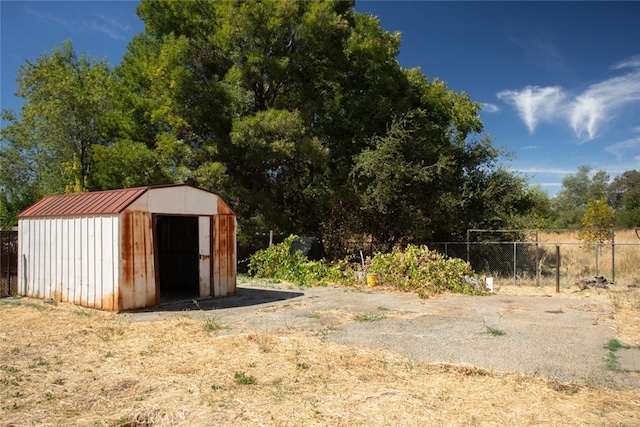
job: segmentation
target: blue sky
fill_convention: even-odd
[[[403,34],[399,62],[406,68],[420,67],[427,76],[445,81],[452,90],[465,92],[484,106],[481,115],[487,133],[514,155],[508,166],[531,177],[531,182],[540,185],[552,195],[559,190],[562,178],[582,165],[606,171],[613,177],[627,170],[640,169],[640,2],[417,2],[362,1],[355,4],[358,11],[378,16],[384,29]],[[32,60],[67,39],[72,39],[76,52],[86,52],[117,66],[133,35],[143,30],[143,24],[135,13],[136,1],[11,1],[1,0],[0,4],[1,24],[1,107],[19,110],[20,101],[13,96],[17,69],[27,59]]]

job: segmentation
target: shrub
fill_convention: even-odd
[[[380,283],[397,287],[403,290],[414,290],[424,297],[445,291],[467,294],[482,294],[477,285],[479,282],[469,263],[457,258],[449,258],[437,252],[429,250],[426,246],[409,245],[405,250],[394,249],[391,253],[383,253],[375,255],[371,261],[370,272],[378,273]]]
[[[291,282],[300,286],[321,285],[326,285],[328,281],[337,280],[339,273],[337,269],[330,267],[325,261],[309,261],[301,251],[290,252],[291,244],[301,239],[297,236],[291,235],[281,243],[256,252],[250,258],[248,266],[250,275],[259,278],[269,278]]]
[[[378,254],[373,257],[368,271],[380,274],[379,283],[386,285],[396,287],[402,290],[417,292],[422,298],[444,291],[448,291],[467,294],[482,294],[479,283],[469,263],[457,258],[450,258],[422,246],[409,245],[405,250],[395,249],[391,252]],[[281,243],[259,251],[249,258],[249,274],[258,278],[269,278],[291,282],[301,286],[322,285],[329,283],[353,284],[355,279],[354,272],[360,268],[344,259],[329,266],[325,261],[309,261],[300,251],[291,253],[290,249],[297,236],[290,236]]]

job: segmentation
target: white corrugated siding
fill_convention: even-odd
[[[66,301],[85,306],[107,310],[117,309],[118,300],[119,222],[118,217],[114,215],[43,218],[25,218],[19,220],[19,282],[22,295],[44,298],[53,298],[59,301]]]
[[[212,270],[211,261],[212,257],[211,250],[211,221],[212,217],[206,216],[199,216],[199,230],[199,293],[200,297],[207,297],[212,295],[211,286]]]

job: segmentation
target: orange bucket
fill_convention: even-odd
[[[377,283],[378,275],[377,273],[369,273],[366,278],[367,284],[370,287],[375,287]]]

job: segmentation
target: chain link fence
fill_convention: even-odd
[[[438,252],[468,261],[476,272],[486,277],[493,277],[496,285],[504,284],[552,286],[558,283],[564,286],[571,286],[582,280],[592,280],[596,277],[603,277],[609,282],[625,285],[640,285],[640,239],[638,230],[607,230],[611,237],[610,241],[589,243],[581,241],[579,231],[574,230],[471,230],[467,235],[471,241],[463,242],[425,242],[421,243]],[[351,252],[356,253],[363,248],[366,256],[376,252],[369,241],[352,241]],[[512,238],[518,236],[519,240],[500,241],[500,236]]]
[[[603,276],[610,282],[628,284],[638,284],[640,280],[640,270],[635,266],[640,265],[640,243],[622,243],[613,245],[606,243],[588,243],[558,242],[554,243],[518,242],[449,242],[426,244],[432,249],[450,256],[467,260],[478,273],[503,283],[546,285],[551,285],[558,282],[565,285],[572,285],[582,280]]]
[[[0,230],[0,297],[5,297],[17,294],[17,242],[18,232],[14,230]]]

